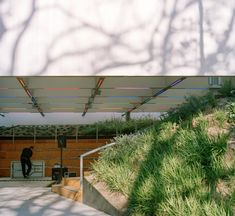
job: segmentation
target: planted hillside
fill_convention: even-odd
[[[105,182],[110,191],[118,192],[124,195],[128,201],[127,203],[125,215],[144,215],[148,216],[155,215],[178,215],[182,216],[195,215],[222,216],[235,214],[235,141],[235,102],[233,98],[223,99],[216,100],[213,95],[208,95],[201,97],[189,97],[186,103],[171,111],[163,117],[161,121],[153,127],[144,132],[132,135],[125,135],[115,138],[116,146],[102,151],[100,159],[93,164],[94,174],[97,181]]]

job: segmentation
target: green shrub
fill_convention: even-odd
[[[136,177],[136,173],[138,173],[138,170],[146,155],[150,146],[149,144],[154,141],[153,132],[149,131],[148,133],[144,134],[123,135],[115,138],[115,142],[117,143],[114,147],[107,149],[103,150],[100,157],[98,161],[92,164],[92,168],[93,168],[96,174],[97,180],[104,181],[108,185],[111,190],[116,191],[122,192],[126,197],[130,192],[132,187],[132,183]],[[118,168],[122,166],[122,169]]]
[[[218,205],[215,201],[209,202],[204,201],[196,198],[195,197],[191,197],[184,199],[181,197],[176,196],[175,198],[171,197],[165,202],[161,204],[161,210],[159,215],[166,216],[170,215],[179,216],[187,216],[191,215],[196,216],[225,216],[232,215],[231,212],[229,214],[224,205]]]
[[[102,121],[97,122],[93,124],[81,125],[59,125],[55,126],[55,125],[24,126],[20,125],[12,127],[0,127],[0,136],[12,136],[14,127],[14,137],[34,137],[34,131],[36,131],[36,137],[55,137],[56,133],[59,134],[64,134],[68,137],[76,137],[74,136],[83,137],[90,137],[95,138],[97,134],[98,129],[98,136],[109,137],[113,137],[117,135],[134,133],[145,128],[152,126],[156,120],[148,116],[149,117],[144,117],[137,119],[132,119],[128,122],[121,120],[123,119],[115,118],[110,120]]]
[[[224,97],[231,97],[232,95],[231,91],[233,90],[232,84],[231,80],[225,80],[222,85],[220,89],[217,91]]]
[[[127,210],[124,215],[137,216],[148,216],[157,215],[164,216],[173,215],[180,216],[197,215],[220,216],[218,215],[228,216],[233,215],[233,208],[235,205],[235,191],[234,182],[235,177],[234,166],[228,166],[224,159],[228,146],[229,133],[220,133],[217,135],[208,135],[208,126],[218,126],[222,127],[228,118],[226,111],[211,109],[216,103],[212,95],[199,98],[192,98],[187,100],[190,105],[183,104],[183,108],[178,108],[170,113],[150,129],[137,134],[127,135],[123,135],[115,138],[117,145],[109,149],[103,151],[100,158],[93,166],[97,179],[105,182],[111,190],[118,191],[125,195],[128,199]],[[225,182],[230,191],[229,194],[225,195],[217,191],[218,182]],[[203,116],[203,111],[208,110],[215,112],[207,117]],[[196,124],[192,125],[192,118],[196,119]],[[193,112],[193,106],[197,112]]]
[[[216,110],[213,114],[213,115],[215,119],[218,123],[218,125],[220,128],[224,128],[223,127],[228,120],[228,116],[226,112],[225,111],[220,109],[221,110]]]
[[[179,123],[179,122],[187,120],[191,118],[199,113],[204,111],[210,107],[215,107],[217,102],[213,94],[211,93],[209,93],[204,96],[199,96],[201,97],[195,96],[190,96],[185,98],[185,103],[184,103],[179,106],[168,111],[167,115],[164,117],[163,118],[164,121],[168,121],[175,122]]]
[[[231,102],[233,103],[228,104],[228,118],[231,123],[235,123],[235,102]]]

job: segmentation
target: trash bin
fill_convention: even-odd
[[[61,168],[52,168],[52,180],[60,181],[58,180],[60,180],[60,176]],[[62,169],[62,175],[64,178],[65,172],[68,172],[68,168],[64,167]]]

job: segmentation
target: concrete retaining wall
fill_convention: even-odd
[[[118,196],[115,201],[115,198],[111,196],[115,196],[115,193],[109,193],[105,192],[105,193],[101,190],[97,184],[92,184],[92,179],[90,176],[84,178],[83,198],[83,203],[97,209],[113,216],[120,216],[124,215],[126,200],[119,196]]]

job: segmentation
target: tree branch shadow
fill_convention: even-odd
[[[162,179],[161,169],[163,165],[164,158],[172,154],[172,150],[171,145],[176,138],[176,134],[174,134],[167,139],[160,141],[157,139],[153,142],[149,151],[144,160],[141,164],[138,173],[138,175],[133,184],[132,190],[129,196],[127,210],[125,214],[130,215],[141,212],[140,206],[148,206],[148,209],[143,209],[143,214],[147,216],[155,215],[159,208],[160,203],[164,200],[164,184]],[[142,201],[141,194],[144,189],[145,191],[144,187],[145,183],[149,188],[148,182],[151,177],[151,181],[152,185],[151,186],[151,190]],[[145,205],[147,201],[150,205]],[[146,202],[144,203],[141,202]]]
[[[207,56],[205,54],[206,47],[204,39],[206,30],[202,27],[206,24],[210,27],[205,18],[205,9],[202,0],[190,0],[183,4],[179,0],[175,0],[170,6],[164,1],[161,8],[156,8],[156,13],[160,14],[159,19],[152,17],[142,22],[138,22],[126,29],[118,29],[113,32],[106,31],[101,25],[93,24],[76,14],[70,11],[58,3],[53,6],[43,7],[37,7],[38,0],[31,0],[31,9],[27,18],[24,23],[20,25],[20,29],[12,47],[11,63],[9,69],[8,74],[13,75],[17,73],[22,73],[16,67],[17,63],[21,58],[18,59],[17,54],[25,34],[30,30],[30,26],[34,24],[33,19],[37,13],[47,10],[52,10],[60,12],[63,16],[76,22],[76,24],[55,35],[47,47],[43,48],[45,53],[41,65],[34,71],[29,71],[30,75],[49,75],[52,66],[59,67],[59,65],[71,62],[74,66],[75,73],[81,74],[83,72],[82,68],[91,75],[99,75],[111,72],[117,69],[137,68],[144,74],[168,75],[173,71],[180,71],[187,68],[196,71],[199,76],[212,71],[216,73],[215,68],[219,63],[218,56],[224,54],[224,60],[226,63],[229,54],[234,54],[234,48],[227,44],[233,35],[234,27],[235,8],[232,8],[232,15],[224,33],[224,37],[219,41],[217,41],[217,50]],[[198,33],[198,39],[193,34],[191,39],[182,38],[178,38],[176,43],[174,38],[183,33],[190,35],[191,33],[190,26],[184,27],[184,23],[189,17],[183,18],[185,12],[193,11],[196,6],[198,9],[198,19],[192,24],[194,28],[199,27],[198,30],[193,29],[192,34]],[[84,47],[79,45],[79,35],[85,33],[104,38],[106,42],[89,44]],[[72,36],[78,37],[77,42],[73,48],[69,47],[61,49],[60,46],[64,40],[69,41]],[[8,30],[3,21],[3,17],[0,15],[0,41]],[[128,42],[127,38],[134,39],[135,35],[141,38],[143,45],[136,44]],[[123,7],[131,7],[134,1],[128,4],[123,4]],[[59,47],[60,50],[53,57],[52,53]],[[175,23],[179,23],[182,25],[176,28]],[[230,65],[227,65],[227,71],[231,70]],[[145,36],[143,32],[150,28]],[[198,52],[198,57],[192,56]],[[77,62],[73,59],[78,58]],[[192,55],[189,59],[188,55]],[[144,37],[148,38],[143,40]]]

